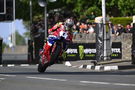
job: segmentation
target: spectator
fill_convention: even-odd
[[[124,32],[123,26],[120,24],[118,24],[118,28],[116,36],[117,35],[118,36],[122,34],[122,32]]]
[[[86,33],[94,33],[95,32],[93,27],[92,24],[93,23],[88,23],[88,32]]]
[[[77,38],[76,37],[77,32],[78,34],[77,26],[75,25],[73,25],[73,39]]]
[[[94,12],[91,12],[91,19],[94,20],[95,19],[95,15]]]
[[[88,16],[87,16],[90,20],[94,20],[96,16],[95,16],[94,12],[90,12],[92,13]]]
[[[80,29],[80,33],[88,32],[87,31],[87,25],[83,22],[81,22]]]
[[[37,21],[36,21],[32,24],[32,28],[31,33],[34,43],[34,49],[35,47],[34,52],[35,56],[34,54],[35,58],[35,62],[38,62],[39,58],[39,54],[40,48],[41,50],[44,44],[44,24],[42,23],[45,23],[41,20]]]
[[[118,30],[117,25],[114,25],[112,31],[112,36],[117,36],[118,34]]]
[[[131,25],[129,23],[126,27],[124,32],[127,33],[131,33]]]
[[[79,32],[80,30],[80,24],[82,24],[78,21],[75,26],[77,31]]]

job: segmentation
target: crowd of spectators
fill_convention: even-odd
[[[96,24],[95,23],[85,22],[78,22],[74,25],[73,30],[73,34],[75,37],[77,33],[81,34],[82,33],[89,34],[96,33]],[[120,25],[122,24],[118,24],[112,25],[114,24],[110,23],[106,25],[110,26],[109,27],[109,30],[111,30],[111,36],[118,36],[122,34],[123,33],[131,33],[135,30],[133,30],[133,25],[129,24],[125,25],[127,26]]]
[[[95,16],[92,12],[91,14],[92,15],[88,17],[87,15],[87,18],[83,18],[82,20],[76,20],[78,19],[74,16],[70,17],[71,18],[73,19],[74,23],[72,30],[74,36],[79,33],[80,34],[82,33],[91,34],[96,32],[95,25],[96,27],[95,23],[90,22],[90,20],[95,18]],[[112,29],[110,29],[112,33],[112,36],[118,36],[122,34],[123,33],[131,33],[132,31],[132,26],[129,24],[128,24],[125,26],[124,26],[120,24],[114,25],[111,22],[111,26],[110,28]],[[67,15],[64,15],[57,13],[53,14],[49,14],[47,23],[48,29],[55,25],[57,23],[63,21],[65,21],[66,17],[68,17]],[[42,36],[43,38],[44,34],[44,20],[39,19],[39,20],[33,23],[32,28],[32,35],[34,35],[34,37]]]
[[[132,24],[128,24],[124,27],[123,25],[119,24],[117,25],[113,25],[112,34],[114,36],[118,36],[122,34],[123,33],[132,33],[133,31],[133,26],[130,25]]]

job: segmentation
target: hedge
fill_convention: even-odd
[[[110,18],[110,21],[115,25],[116,24],[120,24],[124,26],[127,26],[125,25],[129,24],[133,22],[132,17],[112,17],[114,18]]]
[[[125,25],[129,24],[133,22],[133,18],[131,17],[112,17],[114,18],[110,18],[110,20],[114,25],[119,24],[124,25],[122,26],[127,26]],[[90,22],[94,22],[94,20],[90,20]]]

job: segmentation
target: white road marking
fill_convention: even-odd
[[[81,83],[90,84],[96,84],[107,85],[111,85],[124,86],[131,86],[135,87],[135,84],[131,84],[123,83],[114,83],[106,82],[102,82],[90,81],[80,81]]]
[[[26,67],[31,65],[28,64],[22,64],[20,66]]]
[[[8,64],[7,67],[14,67],[16,65],[12,64]]]
[[[68,81],[65,79],[58,79],[52,78],[48,78],[36,77],[25,77],[28,78],[35,79],[46,80],[59,81]]]
[[[0,80],[4,80],[6,78],[0,78]]]
[[[15,77],[17,75],[12,75],[0,74],[0,76],[12,77]]]

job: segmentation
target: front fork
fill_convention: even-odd
[[[40,62],[43,64],[47,63],[48,61],[45,55],[44,54],[45,50],[45,46],[47,42],[45,42],[45,43],[42,50],[41,50],[39,54],[40,56]]]

